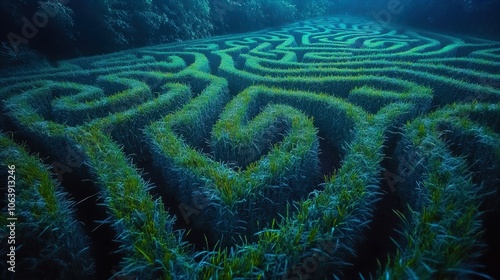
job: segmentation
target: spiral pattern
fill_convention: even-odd
[[[495,194],[500,172],[500,42],[381,26],[364,19],[344,16],[299,22],[276,29],[124,51],[113,54],[62,61],[57,67],[12,72],[1,79],[2,130],[15,132],[14,141],[24,141],[43,158],[53,159],[51,170],[68,193],[77,192],[65,183],[72,176],[91,182],[97,193],[89,207],[105,207],[105,220],[99,224],[110,227],[120,247],[120,264],[113,272],[117,276],[130,276],[142,279],[221,279],[319,279],[369,273],[376,277],[402,279],[417,275],[421,278],[450,278],[474,272],[482,237],[481,211],[499,206]],[[366,243],[395,240],[368,259],[372,264],[382,260],[383,266],[363,268]],[[203,236],[205,247],[189,247],[190,229]],[[2,169],[12,161],[21,163],[22,158],[2,154]],[[1,145],[22,150],[4,134]],[[79,246],[66,246],[67,254],[78,255],[82,252]],[[66,213],[63,217],[72,225],[81,217]],[[75,231],[87,236],[95,224]],[[63,197],[66,209],[79,209]],[[37,230],[42,232],[46,226],[41,221]],[[76,156],[82,160],[72,166]],[[96,259],[96,266],[106,266]]]

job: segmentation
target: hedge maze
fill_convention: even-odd
[[[8,165],[18,165],[16,193],[18,225],[17,274],[27,277],[44,274],[47,279],[107,278],[122,279],[323,279],[369,277],[384,279],[458,279],[485,274],[488,268],[487,256],[499,244],[489,238],[498,226],[484,221],[491,217],[499,218],[500,140],[500,42],[391,27],[384,28],[362,18],[336,17],[299,22],[276,29],[137,49],[95,57],[87,57],[58,62],[57,67],[3,72],[1,80],[1,178],[7,178]],[[2,221],[7,222],[6,183],[2,187]],[[7,229],[1,227],[2,244],[6,244]],[[57,272],[43,270],[56,262]]]

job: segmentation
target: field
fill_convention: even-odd
[[[15,164],[16,224],[16,278],[79,279],[110,277],[117,279],[270,279],[352,279],[360,276],[387,279],[458,279],[483,273],[482,264],[490,270],[498,233],[500,161],[500,42],[380,25],[366,19],[345,16],[309,20],[265,31],[141,48],[106,55],[62,61],[57,66],[1,71],[0,173],[4,181]],[[8,224],[7,182],[2,185],[1,222]],[[6,255],[8,228],[1,227],[1,255]]]

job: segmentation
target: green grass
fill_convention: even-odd
[[[488,178],[473,179],[473,174],[469,171],[471,164],[486,174],[488,168],[495,167],[500,161],[497,151],[500,138],[495,134],[485,131],[468,117],[493,105],[477,104],[473,105],[453,105],[416,120],[407,125],[403,142],[418,154],[420,168],[416,168],[420,180],[415,182],[414,189],[404,189],[405,197],[414,197],[408,201],[409,210],[398,214],[404,223],[397,253],[392,257],[379,278],[390,279],[410,278],[416,276],[424,278],[452,279],[466,275],[480,275],[474,265],[481,252],[482,246],[481,235],[483,231],[479,207],[484,200],[484,195],[495,191],[496,187],[491,184]],[[465,145],[469,147],[460,150],[460,154],[453,154],[450,150],[453,144]]]
[[[58,183],[53,179],[48,166],[44,165],[37,157],[29,154],[25,147],[17,145],[6,135],[2,133],[0,137],[0,172],[3,178],[9,176],[14,181],[15,209],[12,216],[8,216],[6,209],[2,214],[1,222],[5,225],[9,224],[8,218],[16,218],[15,239],[16,255],[16,276],[22,278],[35,278],[46,277],[54,279],[93,277],[94,273],[94,262],[90,255],[90,240],[85,234],[81,225],[75,218],[75,202],[70,200],[67,194]],[[8,228],[3,226],[0,232],[1,239],[7,244]],[[14,164],[15,169],[7,169]]]
[[[123,256],[117,276],[153,279],[279,279],[301,278],[317,279],[350,277],[366,267],[358,264],[363,256],[382,240],[395,239],[368,261],[381,263],[378,270],[363,271],[363,277],[455,279],[480,273],[475,265],[483,241],[482,211],[498,208],[497,183],[500,163],[499,42],[378,26],[356,17],[332,17],[297,23],[270,30],[147,47],[105,55],[58,62],[58,67],[12,71],[0,79],[0,128],[15,135],[16,142],[38,150],[41,156],[29,156],[27,149],[4,136],[0,137],[2,169],[14,155],[26,164],[19,165],[20,183],[27,187],[22,196],[23,215],[36,222],[30,223],[48,249],[87,254],[89,249],[80,251],[69,242],[57,247],[56,234],[64,239],[79,238],[78,246],[88,246],[84,235],[69,236],[66,231],[80,232],[70,203],[39,158],[64,162],[67,156],[60,147],[70,146],[80,149],[85,162],[66,175],[90,179],[97,187]],[[193,247],[184,241],[205,234],[207,248]],[[395,173],[397,184],[387,189],[386,171]],[[400,219],[394,222],[375,216],[393,211]],[[183,217],[182,206],[195,207],[198,214]],[[71,273],[62,264],[71,258],[63,254],[60,273]],[[90,263],[75,264],[81,270]],[[203,206],[194,203],[202,196]],[[172,215],[180,208],[181,216]],[[144,179],[152,178],[156,186]]]
[[[114,228],[117,234],[117,239],[121,246],[120,250],[126,255],[121,263],[122,269],[116,275],[131,276],[150,279],[174,279],[176,274],[184,274],[189,271],[191,259],[185,253],[186,244],[181,240],[180,233],[175,233],[173,229],[173,217],[166,212],[160,199],[155,199],[147,192],[152,186],[143,180],[138,172],[124,155],[121,149],[106,136],[93,126],[86,129],[76,130],[71,133],[71,137],[79,144],[86,155],[86,161],[95,177],[96,183],[101,189]]]

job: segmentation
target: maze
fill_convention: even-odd
[[[48,279],[85,279],[89,277],[123,279],[325,279],[363,277],[391,279],[454,279],[482,273],[482,253],[493,246],[484,233],[491,230],[484,220],[484,212],[499,214],[500,146],[500,42],[391,27],[383,28],[368,20],[351,17],[334,17],[294,23],[277,29],[130,50],[113,54],[62,61],[55,67],[4,72],[0,80],[1,116],[0,153],[2,178],[7,178],[9,165],[17,165],[16,205],[18,274],[29,278],[43,274]],[[2,184],[2,222],[7,223],[7,192]],[[3,244],[7,244],[7,228],[0,229]]]

